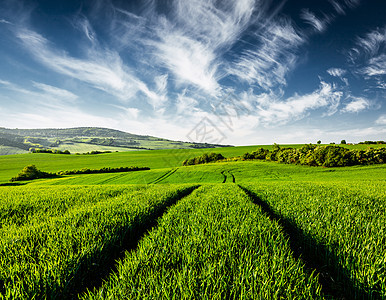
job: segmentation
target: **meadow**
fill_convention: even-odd
[[[246,146],[206,150],[198,149],[141,151],[92,155],[52,155],[43,153],[0,156],[0,299],[39,299],[44,298],[79,299],[386,299],[386,213],[386,164],[332,168],[303,166],[256,160],[248,161],[221,162],[183,167],[181,161],[212,151],[231,157],[254,151],[259,146]],[[9,184],[9,180],[28,164],[35,164],[40,170],[51,172],[87,168],[97,169],[105,167],[150,167],[150,170],[120,173],[66,175],[55,178],[40,179]]]

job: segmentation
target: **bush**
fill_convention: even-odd
[[[65,150],[63,151],[59,150],[43,149],[38,149],[32,148],[30,149],[32,153],[41,153],[58,154],[71,154],[69,150]]]
[[[183,161],[182,165],[184,166],[191,165],[203,164],[212,162],[216,162],[216,161],[225,159],[225,158],[222,154],[218,153],[214,153],[206,154],[206,153],[201,156],[195,157],[191,159],[187,159]]]
[[[256,150],[257,151],[252,152],[252,154],[255,160],[256,159],[265,159],[267,155],[269,152],[269,150],[268,149],[260,148]]]
[[[25,167],[24,167],[20,173],[15,177],[11,178],[10,182],[18,181],[29,180],[43,178],[47,178],[54,177],[57,175],[55,174],[46,172],[38,170],[36,166],[34,165],[29,165]]]

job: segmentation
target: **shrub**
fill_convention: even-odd
[[[207,153],[203,154],[203,155],[189,159],[184,160],[182,164],[183,166],[192,165],[203,164],[212,162],[216,162],[216,161],[225,159],[225,158],[222,154],[218,153],[214,153],[206,154]]]
[[[25,167],[24,167],[20,173],[15,177],[11,178],[10,182],[18,181],[29,180],[43,178],[47,178],[54,177],[57,175],[55,174],[46,172],[38,170],[36,166],[34,165],[29,165]]]

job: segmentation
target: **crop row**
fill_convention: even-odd
[[[0,231],[0,298],[19,299],[67,297],[84,286],[91,272],[95,272],[121,249],[125,237],[132,237],[142,227],[153,221],[164,209],[191,191],[193,186],[164,186],[162,190],[154,187],[126,188],[121,187],[111,188],[58,188],[55,195],[55,188],[15,189],[14,193],[11,188],[0,189],[5,199],[1,205],[2,217],[4,224]]]
[[[98,186],[73,186],[70,188],[66,186],[60,186],[54,187],[46,186],[30,187],[26,186],[21,188],[5,187],[0,188],[0,228],[8,228],[13,225],[17,227],[24,226],[28,226],[32,223],[40,223],[49,218],[62,215],[70,209],[75,207],[84,206],[103,201],[109,200],[122,194],[142,190],[147,187],[143,185],[135,185],[129,186],[106,186],[102,187]]]
[[[101,287],[83,295],[82,299],[317,299],[322,298],[317,276],[305,270],[301,261],[293,257],[288,241],[279,224],[268,219],[259,206],[254,204],[251,200],[238,186],[231,184],[220,184],[201,187],[169,209],[168,213],[161,218],[159,225],[141,240],[136,251],[129,252],[119,264],[117,271],[110,276]]]
[[[381,183],[362,182],[359,187],[350,183],[330,184],[319,184],[282,182],[273,184],[245,185],[246,188],[250,190],[293,228],[300,237],[299,241],[300,245],[305,252],[310,253],[313,259],[319,259],[319,264],[328,266],[326,272],[333,274],[339,282],[335,288],[342,289],[354,299],[364,298],[369,299],[386,298],[386,239],[385,188]]]

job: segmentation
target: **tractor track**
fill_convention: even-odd
[[[174,174],[178,169],[179,168],[174,168],[176,169],[172,169],[168,171],[156,179],[149,183],[150,184],[156,184],[160,182]]]

